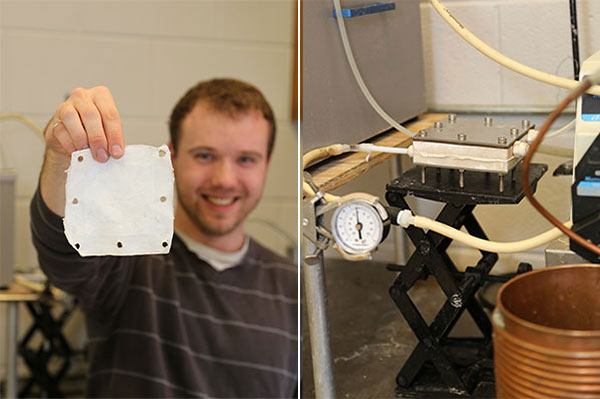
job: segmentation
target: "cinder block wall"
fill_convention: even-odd
[[[261,89],[274,107],[279,129],[275,151],[263,200],[247,225],[248,233],[283,255],[297,236],[297,180],[296,175],[297,135],[295,122],[291,121],[295,12],[296,3],[292,0],[270,1],[85,1],[21,1],[1,0],[0,5],[0,113],[18,113],[26,115],[43,127],[61,102],[74,88],[106,85],[112,92],[122,117],[126,143],[159,145],[168,141],[167,121],[172,107],[185,90],[200,80],[215,77],[234,77],[248,81]],[[38,262],[30,239],[28,205],[36,186],[44,149],[43,142],[21,123],[9,121],[0,123],[0,136],[2,165],[16,169],[18,176],[16,193],[15,267],[22,270],[35,268]],[[5,329],[0,329],[0,376],[4,376],[5,333]],[[80,340],[83,327],[80,321],[72,332],[73,338]],[[21,333],[29,321],[22,307]],[[290,238],[270,227],[268,221],[280,227]],[[0,310],[0,320],[6,319],[3,305]]]
[[[522,76],[499,65],[477,51],[456,34],[438,14],[427,0],[421,0],[421,17],[427,97],[429,108],[475,111],[504,110],[508,111],[537,110],[547,110],[556,105],[566,91]],[[573,78],[569,5],[569,0],[443,0],[445,4],[464,26],[486,43],[503,54],[521,63],[545,72]],[[580,57],[581,62],[600,49],[600,2],[592,0],[577,0]]]

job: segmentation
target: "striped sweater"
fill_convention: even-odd
[[[297,392],[297,267],[251,240],[246,256],[238,266],[218,272],[188,250],[176,234],[169,255],[116,257],[112,256],[82,258],[70,247],[64,235],[62,219],[47,208],[38,189],[30,205],[32,237],[38,253],[39,264],[53,284],[77,297],[85,313],[89,347],[89,374],[87,380],[87,395],[94,397],[209,397],[222,398],[245,397],[293,397]]]

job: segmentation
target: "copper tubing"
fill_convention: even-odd
[[[533,271],[517,277],[507,283],[499,290],[493,319],[494,335],[494,356],[497,398],[600,398],[600,265],[584,264],[552,267]]]
[[[592,85],[592,81],[586,77],[575,89],[573,89],[567,96],[552,112],[543,124],[524,157],[522,162],[521,173],[521,180],[524,193],[534,208],[572,240],[600,257],[600,248],[566,227],[553,215],[536,200],[531,191],[529,185],[529,166],[532,158],[538,147],[552,124],[569,104],[587,91]]]

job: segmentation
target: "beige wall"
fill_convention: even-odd
[[[167,120],[172,107],[185,90],[200,80],[215,77],[233,77],[248,81],[261,89],[273,106],[278,121],[278,138],[263,200],[247,225],[247,230],[260,241],[283,255],[291,241],[261,220],[274,223],[295,242],[297,235],[297,180],[296,176],[297,140],[296,125],[290,120],[293,72],[295,3],[291,0],[263,1],[20,1],[0,0],[0,113],[18,113],[26,115],[43,127],[57,107],[74,88],[106,85],[112,92],[122,117],[127,144],[162,144],[168,140]],[[4,154],[3,165],[15,168],[18,174],[16,208],[15,263],[16,269],[27,270],[37,267],[36,255],[30,240],[28,204],[36,186],[44,149],[43,142],[25,126],[13,121],[0,123],[0,143]],[[4,329],[0,329],[0,370],[4,365],[5,342]],[[2,308],[0,318],[4,320],[5,312]]]

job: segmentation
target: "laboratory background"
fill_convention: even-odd
[[[260,88],[274,109],[278,129],[275,148],[262,201],[246,223],[247,232],[264,245],[295,261],[297,257],[297,120],[296,58],[297,6],[293,1],[20,1],[0,0],[0,119],[0,167],[2,174],[2,186],[0,234],[0,264],[5,280],[24,273],[32,280],[39,271],[29,229],[29,204],[37,184],[44,151],[44,142],[34,129],[18,118],[26,117],[42,130],[57,108],[75,88],[103,85],[110,89],[121,115],[126,144],[145,144],[158,146],[168,141],[168,118],[173,106],[184,92],[199,81],[217,77],[231,77],[246,81]],[[81,353],[85,344],[85,329],[80,309],[75,311],[62,326],[62,332],[75,353],[60,386],[65,395],[82,396],[85,365]],[[8,303],[1,303],[0,308],[0,377],[4,395],[9,373],[6,359],[11,349],[7,345],[9,326]],[[34,322],[28,309],[21,302],[18,306],[18,339],[22,340]],[[17,366],[18,388],[23,389],[32,376],[31,367],[19,356]],[[53,374],[63,366],[64,357],[58,355],[46,362]],[[33,383],[26,396],[41,397],[44,393],[39,384]],[[36,350],[43,343],[39,329],[28,343]],[[58,303],[53,315],[59,319],[64,308]]]
[[[333,0],[303,3],[303,119],[301,135],[305,166],[302,207],[303,291],[302,313],[303,397],[377,398],[382,397],[575,397],[600,395],[598,369],[572,360],[598,350],[597,346],[554,339],[565,358],[540,360],[530,353],[521,357],[503,347],[501,357],[510,359],[494,369],[491,320],[497,292],[508,277],[541,276],[537,271],[559,265],[593,262],[595,255],[583,257],[569,249],[569,238],[563,236],[536,246],[503,253],[496,247],[483,252],[453,238],[449,240],[418,224],[398,225],[398,209],[409,207],[412,215],[435,219],[444,207],[443,221],[479,237],[482,230],[490,241],[511,243],[537,236],[554,228],[526,199],[520,182],[521,154],[514,173],[477,172],[460,162],[471,156],[485,157],[483,147],[470,154],[469,141],[478,134],[491,134],[491,147],[521,140],[530,146],[526,132],[539,132],[548,115],[559,105],[571,90],[527,77],[492,60],[458,34],[468,32],[474,41],[531,69],[572,80],[579,69],[588,75],[598,68],[600,2],[589,0],[434,0],[378,2]],[[597,197],[576,190],[572,194],[573,164],[590,165],[584,154],[598,134],[598,123],[581,115],[580,98],[571,102],[554,122],[531,161],[534,197],[562,223],[583,212],[597,213]],[[535,290],[524,284],[512,304],[522,310],[522,318],[548,308],[566,321],[578,316],[593,324],[554,327],[563,333],[598,340],[598,305],[581,281],[560,277],[569,293],[578,292],[587,299],[562,311],[552,307],[553,299],[565,300],[558,286],[543,280],[532,284],[547,291]],[[412,140],[395,139],[396,123],[412,129]],[[381,162],[382,150],[372,146],[405,147]],[[482,199],[488,194],[500,198],[519,191],[522,197],[511,201]],[[597,268],[582,271],[581,278],[596,281]],[[597,246],[596,228],[589,224],[588,236]],[[543,333],[528,337],[543,348]],[[594,183],[593,172],[581,186]],[[344,24],[336,18],[338,2]],[[353,55],[343,47],[344,34]],[[502,380],[504,391],[498,390],[498,377]],[[545,172],[538,169],[533,164],[546,165]],[[507,327],[508,309],[502,308]],[[540,299],[534,306],[526,301]],[[412,228],[411,238],[404,231]]]

